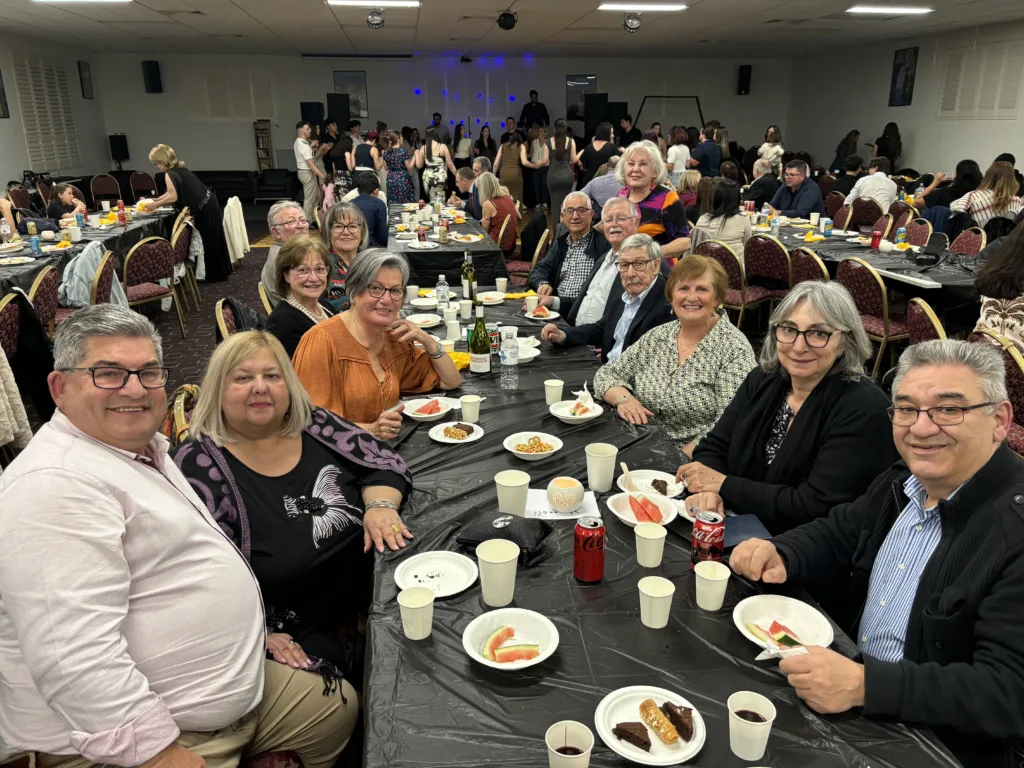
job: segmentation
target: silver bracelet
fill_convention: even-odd
[[[397,504],[387,499],[377,499],[369,501],[365,506],[365,511],[367,512],[374,508],[386,508],[397,512],[399,508]]]
[[[621,397],[615,404],[615,407],[617,407],[632,399],[632,395],[626,394]]]
[[[431,360],[438,360],[442,358],[446,354],[443,345],[438,344],[438,348],[436,353],[427,352],[428,356]]]

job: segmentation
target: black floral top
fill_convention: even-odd
[[[768,464],[772,463],[787,434],[790,423],[795,415],[793,411],[788,404],[788,392],[782,402],[776,414],[770,436],[765,445],[765,453]]]

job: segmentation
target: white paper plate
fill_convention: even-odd
[[[434,297],[430,297],[422,298],[418,297],[410,300],[410,305],[418,309],[424,310],[435,309],[438,307],[438,300]]]
[[[13,242],[5,245],[0,245],[0,253],[9,253],[19,251],[23,249],[28,243],[17,242]]]
[[[531,336],[527,336],[523,337],[516,337],[520,347],[540,348],[542,342],[537,337]]]
[[[442,318],[435,314],[411,314],[406,319],[421,328],[432,328],[441,324]]]
[[[613,514],[630,527],[635,527],[638,523],[629,503],[629,493],[620,493],[609,497],[606,501],[606,505]],[[659,523],[664,526],[672,522],[678,515],[676,504],[671,499],[655,494],[644,494],[648,499],[657,505],[663,516],[663,520]]]
[[[519,359],[518,357],[519,364],[526,364],[540,356],[540,350],[536,348],[524,347],[519,347]]]
[[[681,495],[685,489],[684,484],[676,482],[674,475],[661,471],[641,469],[636,470],[630,469],[630,476],[637,490],[657,496],[662,495],[651,486],[651,481],[657,479],[665,480],[668,484],[668,498],[675,498]],[[617,480],[617,486],[624,492],[630,492],[625,483],[625,475],[620,475]]]
[[[549,407],[549,413],[557,418],[564,423],[571,425],[585,423],[600,417],[603,413],[603,407],[595,402],[587,414],[580,416],[570,415],[570,411],[576,401],[574,400],[565,400],[555,403]]]
[[[417,250],[426,250],[439,248],[439,243],[430,241],[423,241],[415,240],[408,243],[409,248]]]
[[[834,641],[834,634],[828,619],[820,612],[808,604],[796,599],[779,595],[764,594],[746,598],[736,605],[733,612],[734,623],[743,636],[760,647],[765,648],[765,643],[750,632],[745,625],[751,621],[767,630],[773,621],[777,621],[792,630],[804,644],[828,647]]]
[[[833,237],[840,237],[855,236],[859,234],[858,231],[833,229],[832,234]]]
[[[412,232],[396,232],[396,239],[410,241],[416,238],[416,234]]]
[[[500,670],[513,671],[533,666],[541,663],[551,656],[559,645],[559,634],[554,624],[546,617],[534,611],[516,608],[504,608],[489,611],[476,618],[466,628],[462,636],[464,651],[476,662]],[[539,654],[535,659],[504,663],[494,662],[483,657],[480,652],[484,643],[491,634],[502,626],[511,626],[515,631],[515,636],[504,645],[529,644],[539,644]]]
[[[11,266],[25,264],[34,261],[33,258],[25,256],[17,256],[13,257],[0,258],[0,266]]]
[[[484,436],[485,432],[478,424],[468,425],[473,427],[473,431],[464,439],[460,440],[448,437],[443,434],[445,429],[456,422],[447,422],[445,423],[436,425],[429,430],[428,436],[437,442],[442,443],[458,445],[475,442]]]
[[[439,420],[447,414],[453,408],[448,403],[438,398],[423,398],[405,401],[405,407],[403,414],[415,421],[422,422],[430,422]],[[426,415],[416,413],[417,410],[435,399],[438,400],[440,408],[439,413]]]
[[[453,233],[450,237],[453,241],[465,244],[479,242],[483,240],[483,235],[470,233],[463,234],[459,233]]]
[[[640,685],[619,689],[607,695],[599,704],[595,713],[596,732],[609,748],[626,759],[639,764],[651,766],[669,766],[678,764],[690,759],[699,753],[706,739],[706,729],[699,711],[686,698],[662,688]],[[648,727],[648,735],[651,741],[651,750],[647,752],[627,742],[618,739],[612,732],[615,726],[623,722],[642,722],[638,706],[647,699],[653,699],[659,707],[667,701],[692,710],[693,738],[685,743],[681,737],[675,745],[667,745]]]
[[[546,322],[549,321],[554,320],[560,317],[559,313],[553,310],[548,309],[548,315],[543,317],[536,317],[531,313],[524,313],[524,316],[529,319]]]
[[[456,552],[446,551],[432,551],[418,554],[402,561],[395,571],[395,582],[399,589],[405,589],[413,587],[424,587],[433,591],[438,599],[458,594],[473,585],[478,577],[478,567],[472,559]]]
[[[479,294],[482,303],[486,306],[495,306],[504,303],[505,299],[505,294],[497,291],[487,291]]]
[[[532,431],[530,432],[521,432],[510,435],[503,442],[504,448],[519,458],[528,461],[539,461],[555,455],[563,447],[563,443],[558,437],[540,432]],[[515,450],[516,444],[526,444],[531,437],[538,437],[544,442],[552,446],[552,450],[544,453],[526,453]]]

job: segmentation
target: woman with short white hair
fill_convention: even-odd
[[[663,256],[671,264],[690,249],[689,227],[684,210],[676,191],[667,185],[668,173],[659,148],[652,142],[647,140],[634,143],[624,150],[616,168],[616,177],[623,187],[619,193],[619,197],[626,197],[640,208],[642,218],[637,232],[649,235],[661,246]]]

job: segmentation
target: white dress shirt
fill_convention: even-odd
[[[622,354],[624,342],[629,329],[643,302],[656,282],[652,282],[650,286],[637,296],[633,297],[626,291],[622,292],[621,299],[625,305],[622,315],[617,323],[613,333],[614,343],[613,348],[608,353],[607,357],[609,362],[613,362]]]
[[[93,762],[135,767],[153,757],[184,731],[212,731],[228,726],[253,710],[261,700],[266,637],[261,593],[251,570],[167,454],[168,440],[158,433],[143,456],[108,446],[82,433],[59,410],[0,477],[0,740],[18,750],[82,756]]]
[[[306,160],[314,158],[311,146],[307,140],[302,138],[297,138],[293,146],[294,153],[298,171],[312,172]]]
[[[620,278],[617,267],[618,257],[614,250],[610,250],[603,258],[599,267],[583,299],[575,321],[576,326],[594,323],[600,320],[603,316],[610,291],[614,282]]]
[[[888,178],[886,174],[876,170],[875,173],[865,176],[858,180],[845,200],[845,204],[851,204],[853,200],[859,197],[869,197],[875,200],[881,207],[883,216],[897,197],[898,191],[896,184]]]

